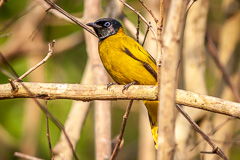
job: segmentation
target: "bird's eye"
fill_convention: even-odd
[[[109,27],[110,26],[110,22],[105,22],[104,25],[105,27]]]

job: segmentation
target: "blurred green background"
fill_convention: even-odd
[[[19,159],[14,156],[14,152],[19,152],[22,145],[24,135],[24,120],[26,99],[0,100],[0,126],[2,131],[0,135],[0,159]],[[44,65],[44,74],[39,82],[64,83],[80,83],[88,57],[87,56],[84,40],[79,40],[78,44],[68,49],[54,54]],[[36,52],[41,52],[40,57],[44,57],[47,53],[47,43],[55,39],[57,44],[59,39],[72,34],[79,32],[79,36],[82,36],[82,30],[79,26],[69,23],[50,14],[47,14],[38,25],[38,27],[31,31],[35,37],[41,32],[45,43],[45,50],[38,51],[38,47],[36,47]],[[0,51],[8,40],[17,32],[13,29],[19,19],[24,18],[32,8],[31,1],[9,0],[0,9],[0,36],[9,33],[11,35],[0,38]],[[132,111],[129,117],[124,136],[124,146],[118,158],[119,159],[138,159],[139,111],[138,107],[134,106]],[[82,131],[80,141],[78,142],[76,151],[79,159],[84,160],[94,159],[94,116],[93,107],[91,107]],[[226,17],[221,8],[222,1],[214,0],[210,2],[208,18],[208,29],[215,43],[218,45],[219,31]],[[41,113],[41,117],[39,126],[36,137],[36,157],[46,159],[50,159],[47,137],[46,136],[46,119],[45,114]],[[64,124],[73,101],[67,100],[53,100],[48,102],[48,110],[63,124]],[[113,102],[112,113],[112,139],[119,133],[122,120],[127,102],[119,101],[121,103]],[[30,67],[29,62],[29,53],[23,52],[7,57],[10,63],[19,75],[23,74]],[[73,15],[79,17],[83,15],[83,0],[67,0],[69,1],[58,0],[57,4]],[[214,71],[211,67],[213,62],[208,60],[208,66],[206,72],[206,81],[208,90],[210,95],[218,96],[217,90],[214,86],[217,80],[212,76]],[[53,147],[58,140],[60,133],[59,129],[50,121],[50,135]],[[231,149],[231,159],[240,159],[240,148],[239,143]],[[136,26],[137,22],[137,16],[124,7],[124,13]],[[235,69],[239,68],[240,46],[238,43],[235,52],[236,61],[234,61]],[[137,0],[132,0],[127,2],[138,10],[143,12],[144,10]],[[0,72],[0,84],[8,83],[8,77]],[[108,1],[102,1],[103,9]],[[240,130],[235,133],[235,137],[239,137]],[[30,40],[33,35],[26,35]],[[31,81],[28,76],[24,81]],[[2,68],[7,69],[4,65],[0,64]],[[180,88],[183,88],[183,86],[180,81]],[[146,31],[142,26],[141,31]],[[33,38],[32,43],[36,40]],[[239,12],[239,7],[236,11]],[[21,39],[16,40],[21,42]]]
[[[80,83],[87,60],[87,55],[84,41],[77,45],[56,55],[53,55],[44,65],[45,72],[43,76],[44,82],[61,83]],[[8,144],[0,143],[0,160],[13,159],[19,159],[14,156],[14,152],[20,152],[21,145],[23,136],[24,115],[26,100],[24,99],[11,99],[9,100],[0,100],[0,125],[8,132],[7,135],[0,133],[0,136],[5,136],[10,135],[11,140]],[[36,35],[39,32],[44,32],[44,42],[50,42],[55,39],[57,45],[58,39],[76,32],[82,32],[82,29],[78,26],[61,20],[50,14],[48,14],[39,25],[40,31],[36,28]],[[8,25],[6,29],[1,30],[0,35],[8,33],[15,34],[11,29],[19,18],[24,17],[29,6],[30,1],[24,1],[18,0],[12,1],[10,0],[0,8],[0,24],[1,29]],[[91,107],[82,131],[80,141],[78,142],[76,152],[80,159],[94,159],[94,125],[93,108]],[[138,125],[138,115],[134,110],[130,115],[126,128],[125,135],[126,154],[123,156],[136,159],[137,155],[137,148]],[[36,157],[46,159],[50,159],[50,155],[46,133],[46,118],[45,114],[41,113],[40,127],[36,137],[37,146],[36,153]],[[73,101],[67,100],[53,100],[48,102],[48,110],[63,124],[64,124]],[[123,105],[115,104],[119,106],[112,108],[112,137],[115,137],[119,133],[123,115],[125,112],[126,101]],[[15,55],[8,60],[12,66],[19,75],[23,74],[29,67],[28,60],[29,56],[24,55]],[[82,16],[83,6],[83,1],[75,0],[68,1],[59,1],[58,5],[62,7],[67,11],[76,16]],[[50,134],[52,145],[53,147],[59,139],[60,132],[58,128],[50,121]],[[0,84],[8,83],[8,77],[0,72]],[[0,38],[0,51],[2,46],[12,35]],[[41,53],[44,57],[47,53],[47,49]],[[26,81],[31,81],[28,77],[23,80]],[[7,69],[4,65],[0,66]]]

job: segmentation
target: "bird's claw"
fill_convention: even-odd
[[[118,83],[114,82],[110,82],[112,83],[108,83],[107,86],[107,90],[113,85],[118,85]]]
[[[129,90],[127,89],[132,85],[134,85],[138,83],[135,81],[132,82],[125,85],[124,86],[122,90],[122,92],[123,94],[125,90]]]

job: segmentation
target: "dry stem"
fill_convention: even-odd
[[[157,35],[154,29],[153,28],[148,22],[141,14],[128,4],[122,0],[118,0],[120,1],[128,8],[138,15],[143,21],[148,27],[149,25],[149,27],[155,38],[156,39],[157,39]]]
[[[15,151],[14,156],[25,159],[30,160],[44,160],[42,159],[28,155],[22,153],[16,152]]]
[[[142,5],[150,14],[154,20],[156,24],[158,23],[158,19],[156,17],[153,13],[152,10],[151,10],[146,6],[142,0],[139,0],[139,1]]]
[[[123,117],[123,119],[121,127],[120,133],[118,137],[118,141],[115,147],[111,157],[111,160],[114,160],[116,157],[119,151],[119,148],[122,141],[123,135],[125,130],[126,122],[127,124],[127,119],[131,109],[133,103],[133,99],[132,101],[131,99],[126,109],[126,111]]]
[[[136,31],[137,29],[136,36],[136,40],[139,44],[139,37],[140,23],[140,17],[138,15],[138,21]]]
[[[201,129],[189,116],[177,103],[176,107],[181,114],[182,112],[182,114],[189,122],[194,128],[208,143],[212,148],[213,149],[212,153],[217,154],[223,159],[225,160],[229,160],[222,150],[204,133]]]
[[[94,101],[94,120],[95,150],[95,158],[96,160],[100,160],[109,159],[111,155],[111,102],[109,101]],[[94,84],[105,84],[109,83],[107,73],[104,68],[100,59],[98,51],[98,39],[95,38],[85,31],[84,30],[86,44],[86,48],[89,59],[92,66],[92,71],[95,78],[92,80],[94,80]],[[94,20],[98,19],[101,11],[101,1],[99,0],[85,0],[84,3],[84,17],[88,19],[89,22],[96,21]]]
[[[78,160],[78,158],[73,146],[66,132],[64,127],[50,112],[35,98],[33,98],[33,99],[38,106],[39,106],[41,110],[49,116],[49,117],[60,130],[62,130],[68,142],[69,146],[71,149],[73,153],[75,159]],[[28,87],[27,88],[23,82],[17,82],[15,83],[19,83],[28,94],[34,97],[33,93],[32,93]]]
[[[52,146],[50,138],[49,122],[48,114],[46,113],[45,112],[46,116],[46,122],[47,132],[46,136],[47,136],[49,148],[51,160],[54,160]],[[45,106],[47,110],[47,100],[45,100]]]
[[[186,12],[188,12],[191,7],[193,4],[193,3],[197,1],[198,0],[190,0],[186,8]]]
[[[108,90],[106,89],[106,85],[91,85],[71,84],[49,83],[38,83],[22,82],[23,85],[29,89],[30,93],[24,89],[20,82],[15,82],[15,84],[18,89],[17,93],[12,93],[12,88],[9,83],[5,84],[0,84],[0,99],[25,98],[46,98],[50,100],[53,99],[66,99],[87,101],[96,100],[127,100],[131,99],[138,100],[158,100],[157,93],[157,86],[137,85],[132,86],[122,94],[123,85],[114,85]],[[187,106],[205,110],[226,115],[238,118],[240,118],[240,103],[230,101],[214,97],[177,89],[176,92],[176,103]]]
[[[52,55],[54,47],[55,41],[54,39],[51,44],[50,42],[48,45],[49,47],[49,51],[46,57],[41,61],[33,67],[31,68],[21,76],[14,81],[22,81],[23,77],[24,78],[36,69],[46,62]]]
[[[97,37],[96,33],[92,31],[89,27],[78,20],[67,12],[53,2],[49,0],[43,0],[50,5],[50,8],[46,11],[49,11],[51,9],[56,9],[56,10],[64,15],[74,22],[76,24],[80,26],[87,31],[96,37]]]
[[[161,99],[159,104],[158,117],[158,151],[157,156],[158,160],[171,160],[174,158],[175,148],[175,100],[176,90],[175,90],[177,83],[177,71],[180,55],[181,42],[180,44],[183,29],[186,4],[187,1],[172,1],[171,3],[168,20],[163,38],[163,51],[164,51],[162,59],[161,71],[160,80],[160,90],[159,94]],[[160,48],[158,48],[159,53]]]

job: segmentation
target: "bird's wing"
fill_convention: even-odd
[[[124,43],[124,46],[123,51],[128,55],[134,59],[142,63],[146,70],[152,74],[157,81],[157,70],[156,63],[154,59],[141,45],[131,38],[130,37],[126,37],[125,42],[129,42],[128,43]]]

